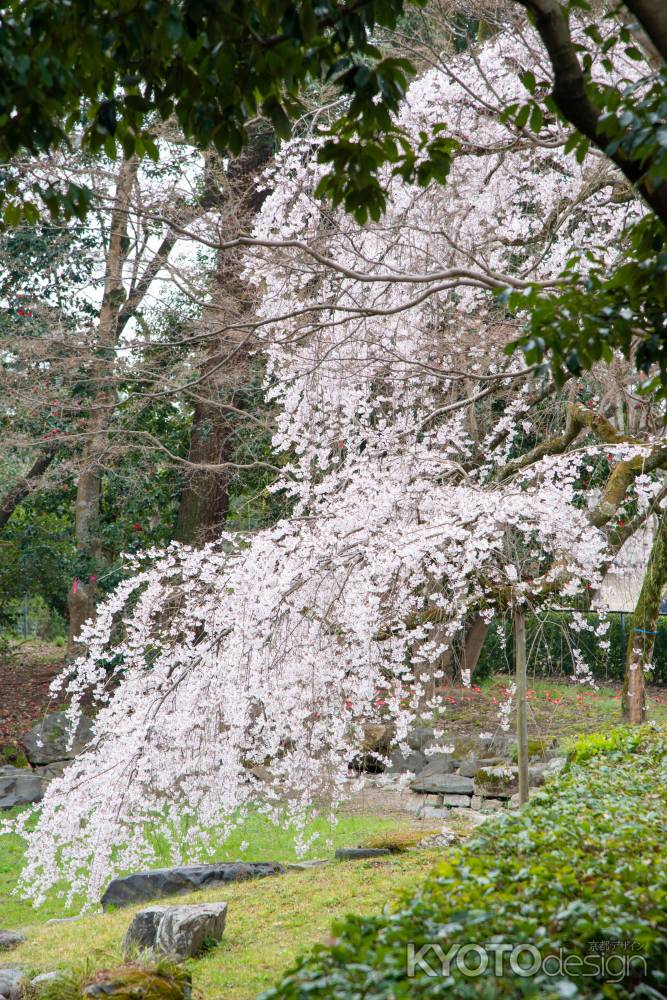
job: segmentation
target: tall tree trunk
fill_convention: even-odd
[[[663,514],[654,539],[646,571],[634,613],[631,619],[626,658],[626,669],[623,694],[623,715],[631,724],[640,724],[645,719],[645,670],[651,665],[662,598],[667,582],[667,515]]]
[[[199,545],[215,539],[224,526],[228,512],[233,472],[231,468],[209,469],[205,466],[222,466],[232,459],[239,422],[239,391],[246,387],[251,376],[249,347],[244,330],[234,330],[234,324],[253,315],[254,303],[241,279],[242,255],[237,249],[220,253],[211,304],[205,308],[202,319],[204,330],[221,331],[220,336],[212,338],[202,360],[201,375],[194,404],[188,458],[190,462],[204,467],[192,470],[182,491],[174,537],[184,543]],[[273,150],[272,135],[262,124],[243,154],[230,162],[220,198],[222,213],[220,240],[233,239],[250,226],[267,193],[258,191],[255,179],[268,161]]]
[[[111,353],[117,342],[119,317],[124,298],[123,281],[123,266],[129,249],[128,230],[128,214],[133,187],[136,179],[138,160],[133,158],[122,163],[117,177],[114,207],[112,211],[106,260],[104,289],[96,333],[98,360],[91,372],[92,398],[86,427],[87,437],[83,452],[75,503],[75,522],[77,557],[82,570],[80,579],[74,580],[69,596],[69,647],[72,654],[77,652],[77,639],[84,622],[94,617],[99,572],[102,554],[99,522],[102,483],[101,462],[107,443],[107,434],[115,403],[115,391],[109,367],[113,362]]]
[[[234,391],[248,382],[250,364],[247,351],[241,348],[226,365],[224,372],[217,372],[203,382],[202,388],[211,399],[198,399],[194,405],[188,457],[191,463],[203,466],[222,465],[232,459],[235,436],[239,419],[216,404],[216,400],[234,401]],[[211,469],[202,468],[192,470],[181,495],[174,537],[183,543],[201,545],[216,538],[224,526],[228,511],[233,470],[229,468]],[[203,370],[213,370],[220,359],[220,348],[216,343]]]

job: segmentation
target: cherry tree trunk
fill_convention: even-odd
[[[645,673],[651,666],[662,597],[667,583],[667,515],[663,515],[654,538],[645,575],[635,609],[631,619],[626,658],[626,668],[623,695],[623,715],[632,725],[644,722],[646,712],[645,697]]]
[[[462,670],[469,671],[471,681],[478,662],[488,630],[488,624],[481,615],[477,615],[471,621],[466,630],[462,653],[462,659],[461,666]]]

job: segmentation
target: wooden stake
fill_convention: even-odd
[[[527,680],[525,615],[522,609],[514,608],[514,634],[517,712],[517,732],[519,783],[519,800],[521,805],[527,802],[529,797],[528,782],[528,742],[527,719]]]

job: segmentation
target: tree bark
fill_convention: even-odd
[[[94,617],[99,571],[102,553],[99,520],[102,482],[101,461],[107,442],[107,434],[115,403],[115,391],[109,375],[110,352],[117,344],[119,317],[124,298],[123,280],[123,266],[129,250],[128,229],[128,213],[139,161],[134,157],[121,163],[117,178],[106,259],[104,289],[96,334],[99,361],[91,371],[92,397],[86,429],[87,435],[82,457],[82,468],[78,479],[75,506],[75,525],[77,556],[82,569],[81,578],[74,582],[69,595],[69,648],[71,655],[77,652],[77,639],[84,622]]]
[[[251,375],[250,346],[243,333],[234,331],[234,324],[251,314],[254,304],[241,280],[242,254],[236,249],[220,252],[212,303],[204,311],[202,319],[205,330],[221,334],[211,337],[201,365],[201,377],[193,410],[188,459],[191,463],[206,466],[222,465],[231,460],[239,427],[239,414],[225,407],[229,403],[240,409],[238,393],[248,386]],[[191,472],[181,494],[174,537],[184,543],[198,545],[214,540],[223,528],[228,514],[233,472],[231,468],[214,470],[204,468]],[[272,154],[272,135],[260,126],[243,155],[231,161],[225,180],[227,187],[219,194],[223,212],[221,242],[225,242],[225,228],[232,239],[249,226],[268,192],[259,192],[254,180]]]
[[[246,384],[249,378],[250,366],[247,349],[242,349],[226,364],[224,372],[215,372],[201,384],[211,400],[198,400],[194,407],[190,437],[188,459],[192,464],[209,465],[220,465],[232,459],[234,439],[238,426],[238,418],[216,405],[215,398],[233,401],[235,389]],[[230,491],[233,475],[233,469],[208,470],[204,468],[192,471],[181,495],[174,535],[176,541],[199,546],[215,539],[224,527],[229,508]],[[213,370],[219,360],[219,348],[217,343],[203,369]]]
[[[663,513],[653,542],[646,572],[634,612],[631,619],[627,648],[625,677],[622,704],[624,717],[632,724],[639,724],[644,721],[646,712],[645,697],[645,672],[651,665],[663,593],[667,584],[667,516]]]
[[[663,59],[667,61],[667,6],[663,0],[623,0],[624,5],[642,26],[647,35]]]
[[[525,804],[529,799],[527,704],[527,675],[525,614],[522,609],[515,608],[513,617],[514,621],[515,662],[516,680],[517,720],[518,769],[519,773],[519,805]]]
[[[461,667],[462,671],[469,671],[470,680],[472,680],[483,646],[488,630],[488,624],[480,614],[473,617],[466,631],[462,653],[462,662]]]

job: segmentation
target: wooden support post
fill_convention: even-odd
[[[525,614],[522,609],[515,607],[514,614],[514,635],[515,657],[517,712],[517,732],[519,783],[519,800],[521,805],[527,802],[529,797],[528,782],[528,742],[527,719],[527,675],[526,652]]]

